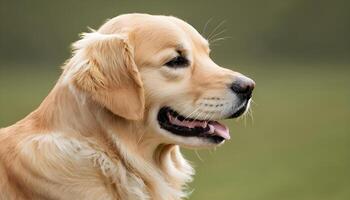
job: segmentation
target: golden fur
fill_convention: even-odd
[[[181,154],[178,145],[189,147],[209,147],[214,145],[198,139],[185,139],[160,131],[155,118],[156,112],[162,105],[171,105],[187,114],[193,112],[195,107],[207,99],[219,96],[222,101],[228,98],[225,87],[241,74],[217,66],[209,57],[208,42],[193,28],[185,22],[174,17],[164,16],[154,16],[143,14],[127,14],[111,19],[96,31],[82,35],[82,39],[73,44],[73,56],[64,65],[62,74],[56,85],[38,108],[22,120],[11,126],[0,130],[0,199],[104,199],[131,199],[177,200],[187,196],[185,188],[187,182],[191,181],[193,170]],[[182,51],[191,58],[191,66],[187,69],[172,71],[162,65],[176,54],[175,49]],[[220,119],[223,111],[214,113],[212,118]]]

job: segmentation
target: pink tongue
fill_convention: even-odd
[[[189,121],[185,120],[181,121],[169,114],[168,115],[170,122],[176,125],[188,127],[188,128],[201,127],[205,128],[208,125],[210,129],[208,132],[210,134],[217,135],[222,137],[227,140],[231,139],[230,138],[229,130],[228,127],[215,121],[205,122],[207,121]]]
[[[227,140],[231,139],[230,138],[229,130],[228,127],[215,121],[212,121],[208,123],[209,128],[210,126],[210,131],[208,131],[212,134],[214,134],[222,137],[226,139]]]

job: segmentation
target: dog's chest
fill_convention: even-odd
[[[125,160],[119,160],[110,156],[104,151],[85,141],[72,138],[68,138],[59,134],[52,134],[48,135],[39,135],[28,139],[22,144],[21,160],[29,166],[25,169],[30,173],[40,174],[44,178],[33,182],[37,191],[41,188],[51,191],[52,197],[60,199],[98,199],[146,200],[147,199],[178,199],[180,192],[170,186],[167,180],[163,178],[161,173],[146,164],[135,167],[125,164]],[[47,184],[47,182],[54,182],[58,184],[53,185]],[[31,160],[38,160],[35,164]]]

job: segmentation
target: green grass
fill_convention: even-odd
[[[234,199],[243,200],[350,200],[350,88],[350,70],[348,66],[305,66],[289,65],[280,68],[276,66],[252,66],[242,67],[237,70],[250,75],[258,82],[254,97],[256,103],[252,105],[254,121],[248,115],[246,120],[229,120],[225,121],[230,125],[232,139],[224,145],[214,150],[197,150],[203,162],[192,150],[185,150],[187,157],[193,162],[197,171],[192,187],[194,191],[190,199],[195,200],[212,199],[229,200]],[[59,69],[54,67],[25,65],[21,66],[3,65],[0,69],[0,127],[7,126],[23,117],[37,106],[53,86],[59,74]]]

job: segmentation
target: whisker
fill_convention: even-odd
[[[210,112],[208,112],[203,119],[205,120],[210,119],[208,118],[210,114],[213,114]]]
[[[200,154],[199,154],[197,149],[195,149],[195,153],[200,161],[203,162],[205,161],[201,158]]]
[[[244,122],[244,127],[247,127],[247,115],[245,115],[243,116]]]
[[[190,114],[185,117],[185,120],[189,118],[193,118],[191,117],[194,113],[195,115],[195,111],[196,112],[201,108],[199,107],[198,107],[194,110],[193,110]]]
[[[205,38],[205,34],[208,26],[210,22],[211,22],[213,18],[212,17],[208,19],[204,26],[202,33],[202,34]]]
[[[208,120],[209,121],[211,121],[213,118],[215,114],[215,113],[214,111]]]
[[[218,24],[209,35],[208,37],[209,39],[212,35],[213,33],[214,35],[215,31],[219,30],[217,29],[221,27],[219,26],[221,26],[227,21],[225,20],[224,20]]]
[[[197,120],[202,117],[202,115],[205,113],[202,111],[198,114],[200,115],[196,115],[198,116],[194,119]]]
[[[203,111],[199,112],[198,115],[193,119],[196,120],[197,120],[199,116],[201,116],[203,113]]]
[[[251,107],[250,107],[248,111],[249,111],[249,115],[252,121],[252,125],[254,122],[253,111]]]
[[[185,118],[186,119],[190,117],[190,116],[196,112],[199,108],[200,107],[196,107],[195,106],[194,111],[192,107],[186,107],[186,109],[182,112],[181,112],[183,116],[184,114]],[[177,106],[182,107],[188,105],[187,103],[180,103],[176,104]],[[189,112],[190,112],[192,113],[189,114],[185,114]]]
[[[258,104],[252,99],[251,98],[251,102],[255,105],[257,106]]]
[[[212,34],[214,35],[209,38],[208,39],[208,40],[210,43],[213,38],[214,40],[216,36],[217,37],[222,34],[226,32],[226,29],[223,30],[215,34]]]
[[[213,153],[212,149],[208,149],[210,154],[214,154]]]
[[[233,37],[226,36],[228,37],[225,37],[217,38],[213,40],[209,43],[214,44],[216,44],[214,43],[222,40],[224,40],[229,39]]]

